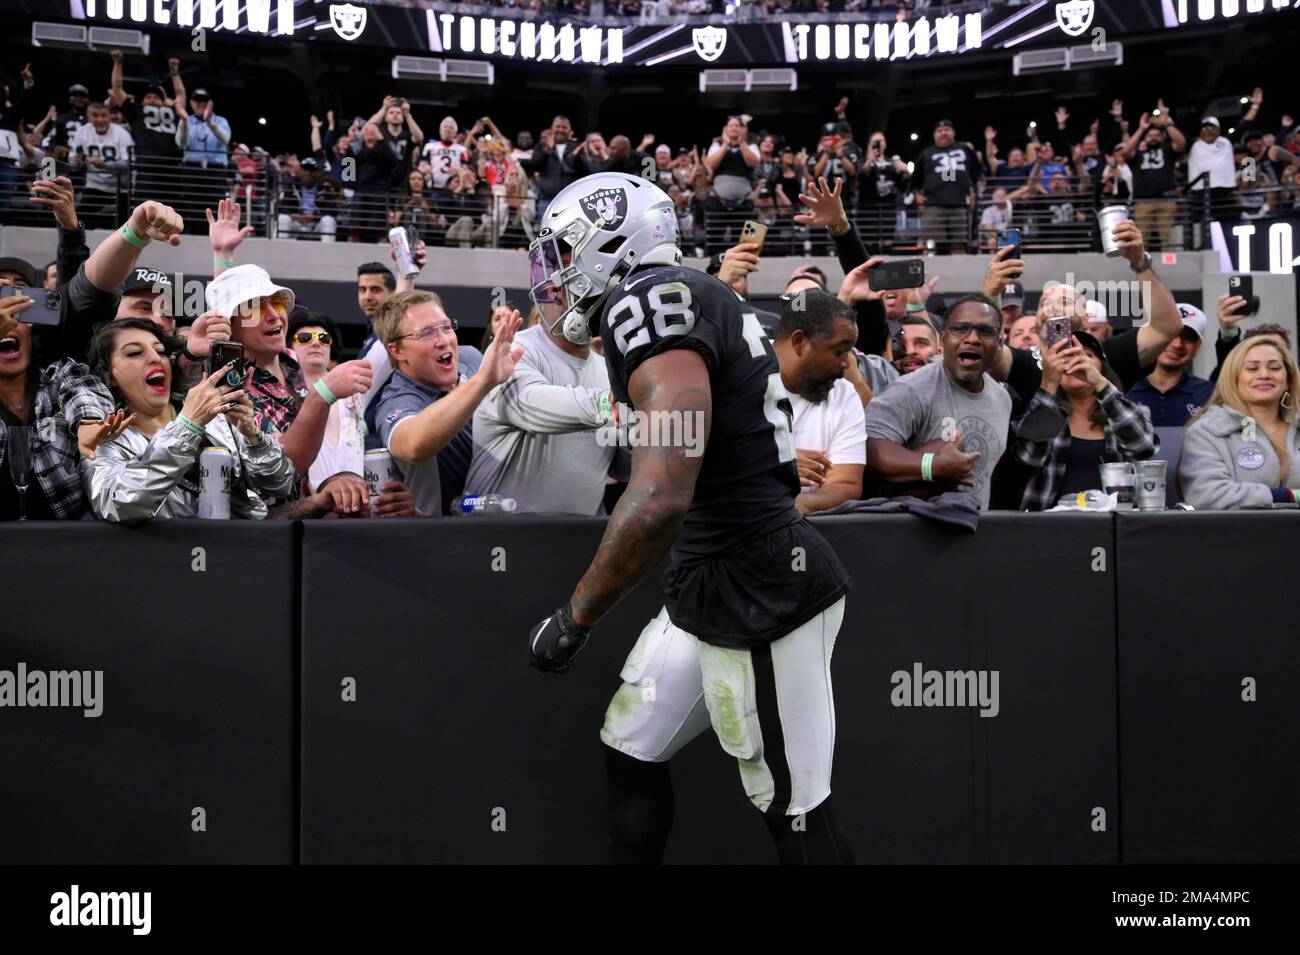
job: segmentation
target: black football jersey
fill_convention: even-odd
[[[51,143],[55,146],[70,147],[71,141],[77,130],[86,123],[86,111],[70,108],[56,116],[52,129]]]
[[[672,348],[689,348],[700,354],[708,366],[712,404],[711,427],[693,498],[672,551],[672,561],[664,579],[665,601],[674,624],[708,642],[726,646],[748,646],[777,639],[838,599],[849,587],[848,577],[829,546],[793,505],[800,490],[792,431],[792,409],[775,352],[753,310],[721,281],[696,270],[669,265],[637,269],[613,292],[602,310],[600,327],[612,390],[617,400],[629,405],[628,381],[644,361]],[[683,442],[691,453],[702,439],[691,421],[647,421],[649,441]]]
[[[165,105],[138,105],[126,100],[121,107],[123,117],[129,125],[135,145],[136,156],[179,158],[182,152],[175,141],[179,120],[173,108]]]

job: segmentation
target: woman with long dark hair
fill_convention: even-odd
[[[151,518],[195,517],[198,512],[198,458],[205,448],[221,448],[231,453],[231,515],[259,519],[268,513],[260,495],[284,496],[292,486],[295,470],[275,437],[259,431],[248,392],[226,382],[234,364],[213,371],[183,395],[172,390],[178,378],[173,362],[180,345],[149,320],[127,319],[107,323],[95,331],[87,353],[91,372],[105,382],[115,401],[126,410],[128,427],[93,450],[94,457],[81,461],[82,477],[91,510],[102,519],[115,522],[141,521]]]
[[[1021,510],[1041,511],[1052,508],[1062,495],[1101,487],[1100,464],[1130,462],[1153,457],[1158,447],[1146,407],[1133,402],[1120,391],[1100,344],[1086,332],[1074,332],[1074,336],[1043,349],[1043,382],[1024,412],[1013,424],[1012,451],[1017,461],[1031,473],[1021,499]]]

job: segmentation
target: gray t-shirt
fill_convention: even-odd
[[[1012,402],[1007,390],[986,373],[982,391],[974,394],[952,382],[941,362],[934,362],[893,382],[874,398],[865,408],[865,428],[868,438],[883,438],[912,449],[934,440],[948,438],[956,431],[961,433],[960,449],[968,453],[978,451],[981,456],[975,467],[976,484],[974,491],[979,496],[981,509],[987,509],[990,496],[990,483],[994,467],[1006,448]]]
[[[474,454],[466,482],[467,493],[494,493],[517,499],[519,512],[601,515],[607,476],[616,448],[598,400],[610,387],[605,361],[597,354],[582,359],[564,352],[550,337],[544,326],[538,325],[519,331],[514,340],[525,349],[510,379],[490,392],[473,415]]]

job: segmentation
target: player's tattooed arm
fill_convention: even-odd
[[[692,499],[703,457],[699,449],[705,445],[711,428],[712,399],[707,367],[703,358],[693,350],[678,347],[650,358],[635,371],[629,382],[629,396],[641,422],[689,416],[701,426],[705,444],[670,446],[671,429],[654,429],[633,445],[631,479],[610,518],[595,557],[571,598],[571,613],[576,623],[592,627],[670,550]]]

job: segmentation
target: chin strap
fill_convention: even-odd
[[[584,310],[580,311],[575,307],[575,314],[583,319],[587,334],[585,341],[579,341],[569,334],[569,320],[564,321],[564,336],[574,344],[583,345],[589,344],[594,337],[590,329],[591,317],[599,312],[607,299],[629,273],[632,267],[630,259],[625,259],[616,265],[611,275],[611,279],[605,290]]]

